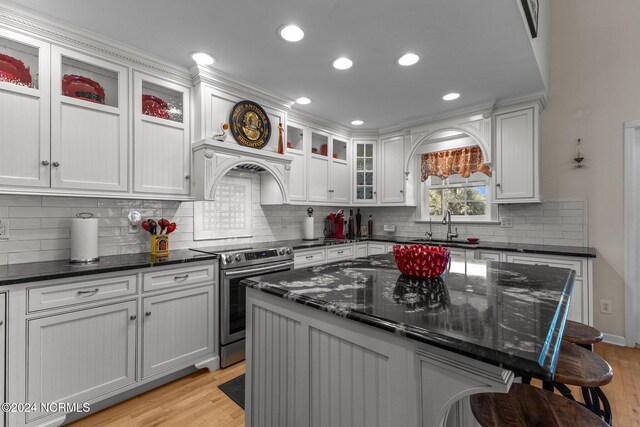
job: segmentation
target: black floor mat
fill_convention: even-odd
[[[237,377],[218,386],[218,388],[224,392],[224,393],[244,410],[245,396],[245,373]]]

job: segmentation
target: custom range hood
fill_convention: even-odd
[[[209,137],[192,144],[193,158],[193,174],[192,185],[193,194],[196,200],[215,200],[216,190],[223,177],[232,171],[252,172],[261,174],[261,204],[276,204],[289,203],[288,189],[291,164],[293,158],[288,155],[279,154],[272,151],[254,149],[239,145],[234,142],[220,142]]]

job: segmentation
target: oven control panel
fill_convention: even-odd
[[[274,249],[272,250],[261,251],[253,252],[248,252],[244,254],[246,260],[250,261],[270,258],[279,256],[278,255],[278,251]]]

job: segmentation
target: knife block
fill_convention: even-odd
[[[166,234],[159,235],[151,235],[151,255],[165,255],[169,253],[169,236]]]

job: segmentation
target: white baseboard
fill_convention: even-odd
[[[610,344],[621,346],[627,346],[625,337],[606,333],[603,333],[604,338],[603,341]]]

